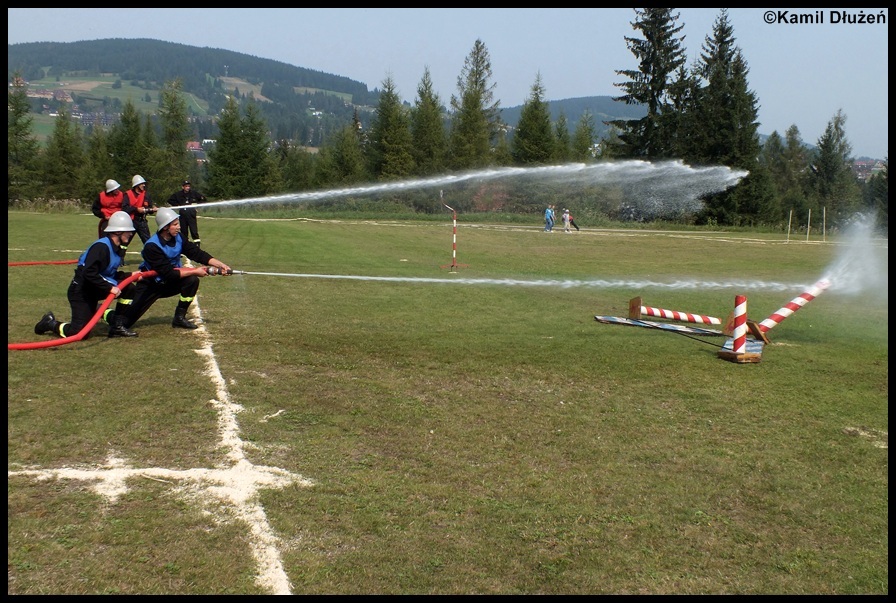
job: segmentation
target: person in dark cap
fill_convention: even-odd
[[[190,180],[183,180],[181,191],[177,191],[170,196],[168,200],[168,204],[173,207],[178,208],[180,221],[183,226],[185,235],[189,234],[191,240],[198,245],[200,245],[200,240],[198,228],[197,211],[194,205],[207,201],[206,197],[199,192],[193,189]]]

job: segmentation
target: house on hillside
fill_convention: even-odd
[[[198,141],[187,141],[186,146],[187,150],[193,155],[194,159],[197,163],[207,163],[208,159],[205,151],[202,144]]]

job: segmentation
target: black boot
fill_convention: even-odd
[[[197,329],[198,325],[195,324],[187,319],[185,315],[187,311],[182,309],[177,309],[174,317],[172,323],[172,327],[176,328],[191,329]]]
[[[35,326],[34,330],[36,334],[55,333],[59,324],[52,312],[47,312]]]
[[[123,317],[116,315],[110,316],[111,320],[108,336],[109,338],[128,337],[137,337],[138,333],[130,330],[125,326]]]

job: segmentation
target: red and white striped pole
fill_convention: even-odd
[[[452,253],[452,263],[450,267],[451,271],[456,271],[458,265],[456,259],[456,250],[457,220],[456,211],[448,205],[443,203],[444,206],[450,210],[453,214],[453,230]],[[440,198],[443,198],[443,191],[440,191]]]
[[[765,333],[798,310],[819,295],[831,285],[830,281],[826,279],[821,279],[806,291],[794,299],[764,320],[760,322],[758,326],[759,330]]]
[[[646,306],[642,305],[640,309],[641,313],[646,315],[687,322],[707,324],[721,324],[721,319],[715,317],[700,315]]]
[[[746,352],[747,316],[747,300],[745,296],[738,294],[735,298],[734,323],[732,348],[733,354],[743,354]]]

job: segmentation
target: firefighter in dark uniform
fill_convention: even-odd
[[[193,205],[207,201],[206,197],[192,188],[190,180],[184,180],[182,184],[182,189],[174,193],[169,197],[168,202],[170,206],[178,208],[179,212],[179,216],[185,237],[189,234],[190,239],[199,246],[200,240],[198,229],[197,211]]]
[[[124,211],[116,211],[110,217],[104,231],[105,236],[92,243],[79,257],[67,294],[71,309],[71,322],[58,321],[52,312],[47,312],[35,326],[35,334],[53,334],[63,337],[70,337],[79,333],[90,321],[97,310],[99,303],[111,293],[119,300],[115,311],[107,309],[104,317],[113,324],[115,314],[122,314],[134,295],[136,287],[132,282],[122,290],[118,284],[132,274],[119,271],[125,253],[124,249],[134,236],[134,226],[129,216]],[[109,337],[133,337],[137,334],[124,328],[110,328]],[[88,332],[83,339],[91,337]]]
[[[186,318],[187,310],[198,292],[201,277],[214,274],[232,274],[231,268],[182,235],[179,216],[172,208],[162,207],[156,213],[157,232],[145,243],[142,252],[144,260],[140,267],[140,272],[155,271],[156,277],[145,278],[138,282],[133,302],[120,318],[116,312],[116,326],[128,329],[160,298],[179,296],[172,324],[173,328],[196,329],[197,325]],[[183,267],[181,255],[203,266]]]

